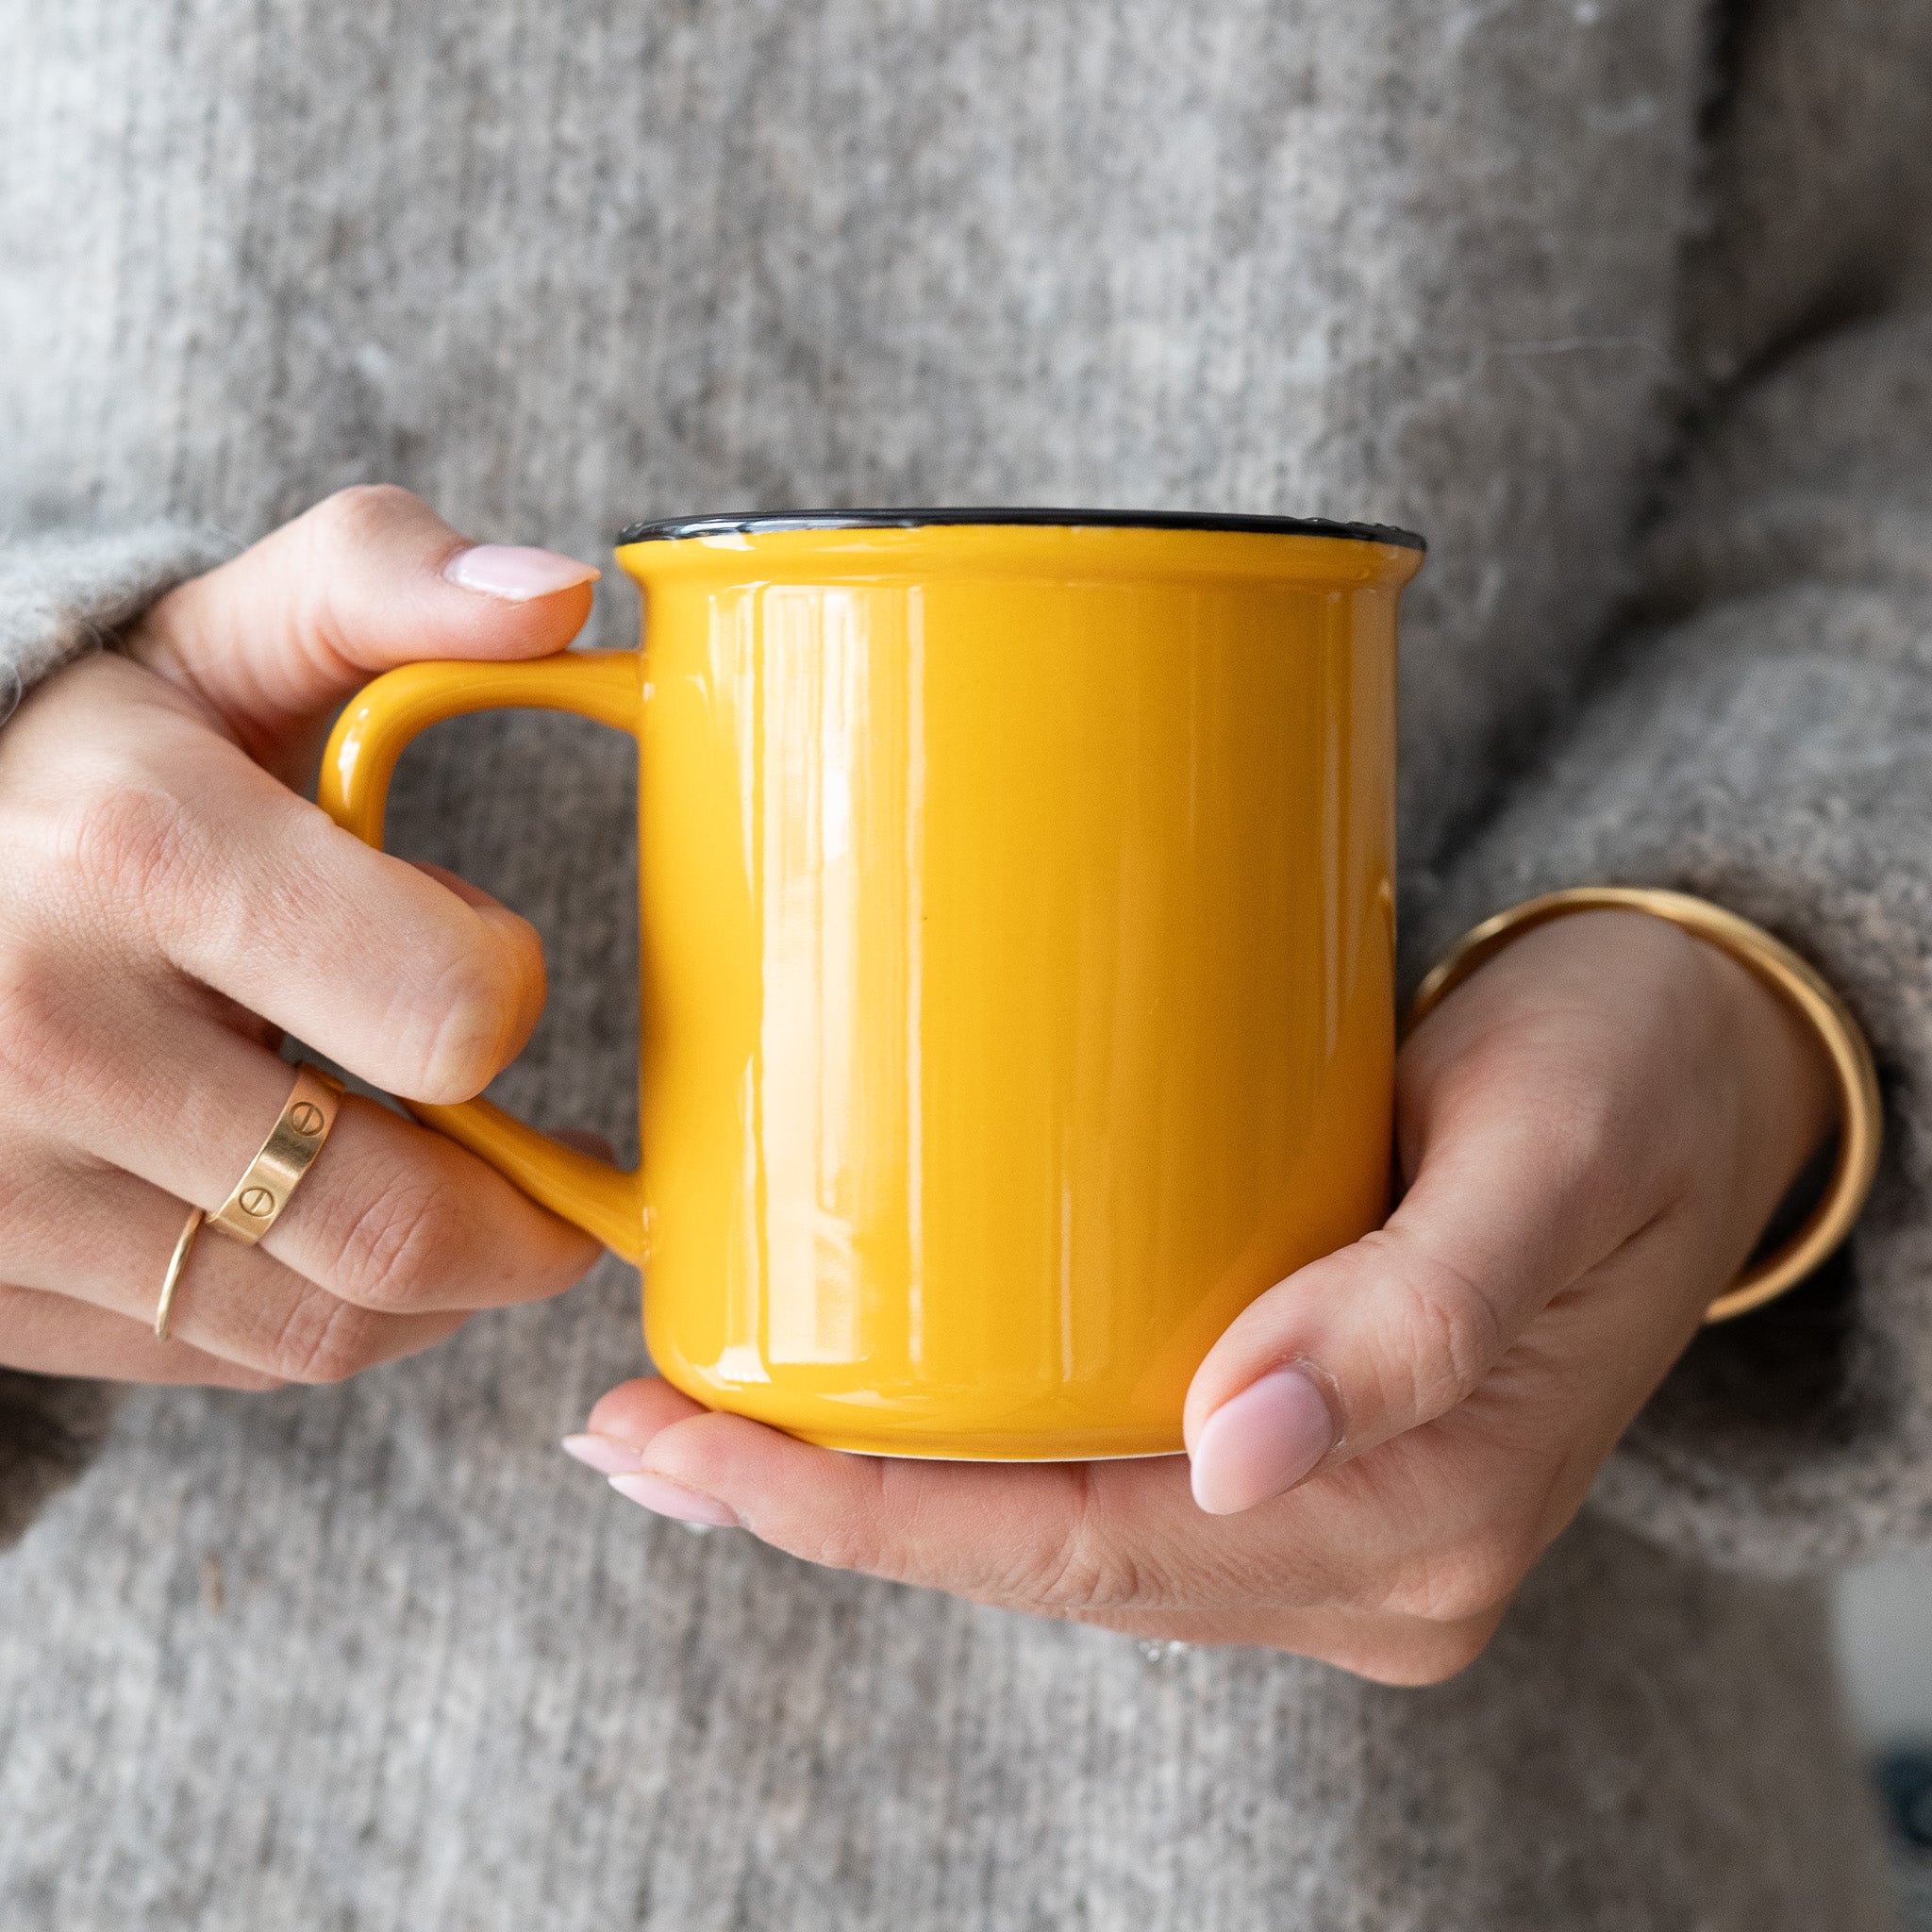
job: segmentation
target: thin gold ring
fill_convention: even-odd
[[[158,1341],[168,1341],[172,1307],[177,1286],[206,1219],[204,1210],[197,1207],[192,1208],[176,1242],[166,1272],[155,1317],[154,1333]]]
[[[1652,888],[1595,887],[1552,891],[1498,913],[1472,929],[1424,977],[1410,1007],[1405,1031],[1410,1031],[1451,992],[1516,936],[1564,915],[1590,910],[1637,910],[1666,920],[1716,946],[1757,975],[1807,1019],[1829,1054],[1840,1100],[1839,1138],[1832,1175],[1813,1212],[1787,1241],[1744,1272],[1706,1311],[1707,1324],[1727,1320],[1766,1303],[1809,1274],[1841,1244],[1861,1211],[1876,1175],[1882,1148],[1883,1103],[1872,1053],[1857,1019],[1830,985],[1802,958],[1764,930],[1712,903],[1691,895]]]
[[[290,1093],[263,1145],[220,1208],[208,1215],[208,1225],[248,1246],[257,1243],[274,1225],[329,1136],[344,1090],[341,1083],[306,1063],[299,1067]]]

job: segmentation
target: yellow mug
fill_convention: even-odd
[[[708,518],[630,528],[617,554],[645,595],[645,647],[511,664],[421,663],[377,678],[343,714],[325,756],[321,802],[343,825],[379,844],[387,782],[402,745],[433,721],[498,706],[580,711],[641,742],[641,1169],[632,1174],[562,1147],[482,1101],[417,1111],[647,1273],[644,1336],[658,1370],[691,1396],[842,1450],[986,1459],[1084,1458],[1176,1452],[1186,1387],[1215,1337],[1267,1286],[1376,1225],[1388,1208],[1393,1072],[1393,803],[1397,596],[1421,561],[1421,540],[1381,526],[1161,513],[955,510]]]

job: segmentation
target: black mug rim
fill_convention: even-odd
[[[638,522],[625,526],[616,538],[617,548],[646,541],[808,530],[912,529],[937,525],[1088,526],[1319,537],[1376,543],[1426,552],[1425,539],[1412,531],[1376,524],[1236,513],[1036,508],[917,508],[780,511],[714,514]]]

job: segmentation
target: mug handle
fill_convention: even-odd
[[[318,803],[339,824],[380,850],[389,784],[399,755],[414,737],[433,723],[486,709],[512,708],[572,711],[638,738],[641,719],[641,653],[635,652],[566,653],[518,662],[429,661],[404,666],[375,678],[342,712],[328,741],[319,783]],[[537,1202],[585,1230],[625,1259],[641,1266],[643,1222],[641,1175],[563,1146],[483,1099],[449,1105],[408,1103],[411,1113],[486,1160]]]

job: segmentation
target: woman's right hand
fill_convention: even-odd
[[[370,1101],[350,1095],[314,1168],[258,1247],[205,1234],[183,1274],[167,1343],[153,1337],[156,1298],[190,1206],[222,1203],[276,1120],[293,1076],[275,1053],[285,1027],[371,1084],[412,1101],[448,1102],[475,1095],[517,1053],[537,1020],[544,995],[541,944],[527,924],[478,890],[366,847],[296,793],[332,710],[377,672],[420,658],[524,658],[561,650],[588,617],[595,571],[548,552],[473,546],[402,490],[345,491],[156,605],[118,653],[83,659],[34,691],[0,737],[0,1366],[53,1374],[251,1387],[334,1380],[442,1340],[476,1309],[558,1293],[589,1269],[597,1247],[457,1145]]]

